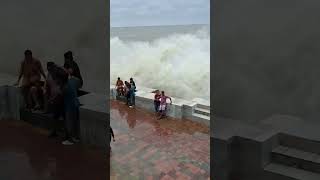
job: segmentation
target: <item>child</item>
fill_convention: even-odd
[[[167,99],[171,100],[170,101],[170,104],[172,104],[172,100],[171,97],[167,96],[166,96],[164,91],[162,91],[161,94],[160,98],[160,102],[159,109],[160,115],[159,119],[164,118],[162,117],[166,117],[167,103]]]

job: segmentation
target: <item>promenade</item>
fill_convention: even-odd
[[[21,121],[0,121],[0,180],[71,180],[75,179],[80,180],[106,180],[109,173],[108,161],[106,152],[92,147],[88,147],[79,144],[71,146],[65,146],[61,144],[61,139],[47,139],[48,132],[43,129],[36,128],[28,124]]]
[[[131,109],[121,102],[115,100],[111,100],[110,116],[111,116],[110,124],[113,129],[115,134],[116,142],[111,142],[112,147],[111,160],[111,180],[174,180],[189,180],[193,179],[202,180],[207,180],[210,176],[210,146],[210,136],[208,127],[189,120],[176,119],[170,118],[159,120],[153,114],[139,108]]]

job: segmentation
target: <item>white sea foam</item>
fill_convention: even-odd
[[[151,41],[125,41],[116,37],[112,37],[110,42],[111,48],[110,50],[111,54],[111,72],[110,77],[111,83],[116,83],[117,76],[124,80],[128,80],[131,76],[134,78],[138,88],[141,86],[159,89],[166,91],[168,95],[186,99],[200,98],[209,100],[210,96],[210,39],[209,31],[205,29],[201,29],[195,33],[183,34],[173,34],[167,37],[161,38]]]

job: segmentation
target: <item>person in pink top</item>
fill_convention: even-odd
[[[160,100],[160,104],[159,109],[160,115],[159,119],[164,118],[162,117],[166,117],[167,103],[167,99],[171,100],[170,101],[170,104],[172,104],[172,100],[171,97],[167,96],[166,96],[164,91],[162,91],[161,94]]]

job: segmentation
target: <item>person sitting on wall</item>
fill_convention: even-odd
[[[46,80],[46,76],[43,70],[41,63],[38,59],[34,58],[31,50],[26,50],[24,53],[25,57],[23,61],[21,63],[19,75],[18,79],[15,85],[19,85],[22,77],[22,87],[24,99],[25,99],[26,107],[29,110],[40,110],[41,106],[40,100],[40,96],[42,93],[40,95],[41,87],[41,74]]]
[[[117,96],[124,96],[124,84],[122,80],[121,80],[119,76],[118,79],[116,83]]]
[[[159,109],[160,115],[159,119],[161,119],[165,117],[166,117],[167,105],[167,99],[171,100],[170,101],[170,104],[172,104],[172,100],[171,97],[167,96],[166,96],[164,91],[162,91],[161,94],[160,100],[160,104]]]
[[[80,70],[78,65],[74,60],[73,54],[72,51],[69,51],[64,54],[64,68],[70,72],[72,72],[72,76],[76,77],[77,78],[80,80],[80,89],[83,85],[83,81]]]

